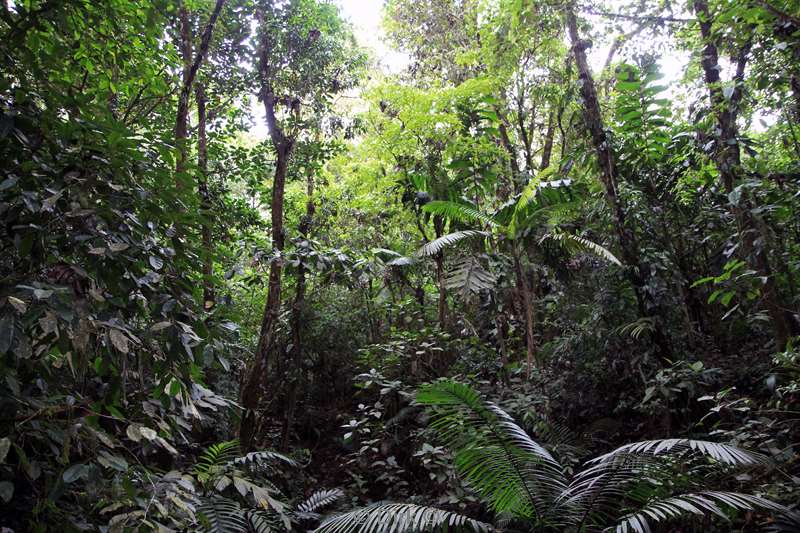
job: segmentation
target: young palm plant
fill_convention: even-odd
[[[507,531],[555,531],[588,532],[609,530],[619,532],[649,532],[651,524],[693,516],[728,518],[729,512],[763,510],[779,514],[791,532],[800,524],[800,519],[787,508],[759,496],[735,492],[708,490],[708,480],[716,473],[727,474],[732,468],[765,465],[768,460],[761,455],[723,444],[689,439],[664,439],[629,444],[587,462],[583,470],[571,477],[546,447],[533,440],[508,414],[493,403],[483,400],[478,392],[464,384],[447,380],[421,387],[417,396],[418,403],[429,406],[432,414],[431,425],[453,453],[456,469],[468,485],[479,494]],[[478,531],[490,529],[488,525],[436,509],[398,504],[378,504],[333,517],[322,524],[315,533],[348,532],[364,533],[442,531]]]

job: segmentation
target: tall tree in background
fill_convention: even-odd
[[[284,194],[290,157],[297,141],[311,133],[303,114],[317,115],[330,105],[330,97],[354,86],[364,57],[356,48],[351,31],[341,19],[335,5],[321,0],[294,0],[278,3],[267,0],[257,5],[258,36],[256,46],[256,63],[258,71],[258,95],[263,105],[275,157],[275,168],[272,185],[271,208],[273,258],[270,264],[267,299],[262,317],[257,348],[241,389],[241,400],[245,411],[240,428],[240,438],[245,449],[251,448],[258,430],[256,411],[264,397],[271,356],[279,357],[275,330],[281,306],[283,255],[286,238],[284,227]]]

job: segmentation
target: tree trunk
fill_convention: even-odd
[[[670,347],[666,336],[663,332],[659,307],[645,291],[646,282],[650,274],[650,267],[640,259],[636,236],[629,225],[622,202],[618,196],[618,172],[610,143],[606,136],[595,84],[590,71],[585,50],[592,44],[579,38],[577,20],[573,11],[570,7],[567,12],[567,23],[580,82],[580,90],[583,101],[585,123],[588,130],[599,162],[601,182],[604,188],[605,197],[615,219],[615,228],[626,269],[635,293],[640,316],[651,318],[653,325],[652,340],[656,344],[660,357],[665,358],[670,355]]]
[[[290,366],[288,370],[288,384],[287,401],[281,439],[281,449],[287,451],[297,405],[303,358],[302,333],[304,301],[306,286],[306,270],[302,260],[298,266],[295,296],[292,306],[291,326],[292,334],[292,349],[290,353]],[[299,224],[299,234],[305,239],[309,238],[315,211],[314,198],[314,179],[313,174],[309,172],[307,179],[307,192],[306,211]]]
[[[734,191],[736,179],[740,171],[741,159],[738,137],[737,117],[740,103],[743,96],[742,85],[752,42],[748,40],[740,49],[735,61],[736,71],[734,78],[735,86],[732,94],[726,98],[721,86],[719,55],[716,39],[712,34],[713,21],[706,0],[694,0],[694,7],[698,18],[701,35],[705,44],[701,63],[712,109],[715,114],[719,133],[716,139],[715,160],[724,189],[729,196]],[[737,221],[742,242],[739,252],[740,257],[751,265],[765,281],[763,287],[763,302],[772,322],[776,347],[779,352],[785,349],[789,336],[800,333],[786,306],[781,301],[767,253],[768,233],[752,213],[753,203],[746,191],[742,191],[739,201],[730,201],[730,209]],[[763,245],[757,247],[755,241],[760,235]]]
[[[513,255],[518,294],[523,308],[526,338],[526,378],[530,379],[531,370],[536,362],[536,350],[534,332],[535,321],[533,295],[526,276],[523,270],[521,262],[520,253],[515,244],[514,246]]]
[[[197,83],[195,87],[195,97],[197,105],[198,123],[198,169],[199,173],[198,186],[198,192],[200,199],[202,251],[201,249],[203,285],[203,308],[209,312],[215,305],[215,299],[213,283],[213,262],[211,216],[211,205],[208,187],[208,176],[207,135],[206,122],[207,118],[205,88],[203,83]]]
[[[207,55],[214,27],[223,6],[226,0],[217,0],[213,11],[203,31],[197,53],[192,60],[192,36],[188,10],[182,1],[179,10],[180,32],[181,44],[180,48],[183,62],[182,77],[182,86],[179,95],[175,129],[175,141],[179,151],[176,163],[176,173],[179,186],[182,173],[186,170],[187,155],[186,150],[186,140],[188,133],[189,98],[195,78]]]
[[[277,257],[270,263],[270,268],[267,299],[262,319],[259,339],[252,366],[242,387],[241,402],[245,410],[240,427],[240,444],[245,451],[251,450],[253,446],[257,423],[256,411],[264,394],[269,357],[275,343],[275,324],[277,323],[281,304],[281,293],[282,257]],[[276,118],[275,111],[276,99],[272,84],[273,74],[269,59],[270,42],[268,33],[263,31],[260,38],[258,54],[258,72],[260,84],[260,96],[265,108],[266,119],[272,143],[276,153],[276,164],[272,190],[271,207],[272,241],[273,252],[280,256],[284,248],[283,209],[285,185],[288,161],[294,145],[294,140],[286,137]],[[263,13],[257,15],[260,23],[263,19]]]
[[[552,109],[549,114],[547,131],[545,135],[545,143],[543,149],[540,165],[540,170],[546,170],[550,165],[553,148],[555,132],[555,114]]]
[[[447,324],[447,299],[445,283],[444,256],[443,252],[439,251],[434,257],[436,269],[436,274],[438,289],[438,300],[437,313],[440,330],[445,331]],[[444,219],[439,216],[434,216],[434,226],[436,238],[442,237],[444,229]]]

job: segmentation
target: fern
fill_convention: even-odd
[[[415,256],[420,257],[424,257],[436,255],[445,248],[453,245],[465,239],[480,236],[485,237],[489,235],[486,232],[474,230],[458,231],[444,235],[424,245],[415,252]]]
[[[206,475],[210,474],[212,470],[222,468],[232,461],[239,455],[240,451],[238,440],[232,440],[211,445],[202,453],[194,469],[196,474],[201,475]]]
[[[663,439],[638,442],[624,445],[608,453],[589,461],[589,464],[599,464],[613,462],[626,455],[650,455],[654,456],[682,452],[707,456],[721,463],[737,466],[744,465],[768,464],[768,459],[760,454],[743,450],[734,446],[706,441],[686,439]]]
[[[319,533],[387,533],[448,532],[480,532],[491,531],[491,526],[455,513],[434,508],[409,504],[385,503],[376,504],[332,517],[321,524],[314,532]]]

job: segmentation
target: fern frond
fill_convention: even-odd
[[[208,447],[201,455],[195,467],[195,472],[199,474],[208,474],[213,468],[221,468],[225,466],[236,458],[240,452],[239,443],[238,439],[214,444]]]
[[[390,533],[445,532],[487,532],[492,530],[491,526],[459,514],[430,507],[407,504],[387,503],[389,504],[377,504],[335,516],[327,520],[316,529],[314,533]]]
[[[465,239],[480,236],[485,237],[489,235],[486,232],[474,230],[458,231],[444,235],[424,245],[415,252],[415,257],[424,257],[436,255],[445,248],[453,245]]]
[[[481,222],[491,227],[497,226],[497,222],[492,217],[487,215],[468,205],[449,201],[434,200],[424,205],[422,209],[426,212],[451,220],[462,222]]]
[[[417,395],[417,402],[435,408],[431,425],[454,454],[457,471],[464,477],[465,481],[484,497],[497,513],[509,513],[521,518],[530,518],[548,513],[551,503],[566,487],[566,480],[562,467],[543,446],[533,440],[508,414],[493,403],[482,400],[478,392],[467,385],[451,381],[441,381],[421,387]]]
[[[496,279],[492,273],[484,269],[480,261],[474,255],[458,261],[447,273],[444,282],[445,287],[449,290],[457,290],[461,292],[464,297],[490,289],[494,286]]]
[[[686,516],[692,514],[702,516],[716,515],[728,521],[725,509],[749,511],[761,509],[788,515],[793,514],[788,508],[764,498],[752,495],[732,492],[712,491],[707,491],[674,496],[652,502],[637,512],[625,516],[616,527],[607,529],[607,531],[614,530],[619,533],[650,531],[650,522],[662,522]]]
[[[761,454],[744,450],[730,445],[699,440],[685,439],[663,439],[638,442],[624,445],[608,453],[591,460],[587,464],[595,464],[612,462],[625,455],[659,455],[677,453],[691,453],[710,457],[719,462],[734,466],[764,464],[769,464],[768,458]]]
[[[199,531],[206,533],[237,533],[247,530],[247,526],[243,511],[239,504],[235,501],[227,498],[219,497],[212,497],[203,500],[197,509],[197,513],[199,520]]]
[[[611,251],[601,245],[590,240],[582,237],[566,233],[557,232],[555,233],[549,233],[543,236],[540,242],[549,239],[563,244],[569,249],[573,251],[579,250],[591,253],[619,266],[623,266],[621,262]]]
[[[329,490],[320,490],[315,492],[297,506],[297,511],[301,513],[313,513],[325,507],[334,503],[343,497],[344,495],[343,491],[339,489],[331,489]]]

